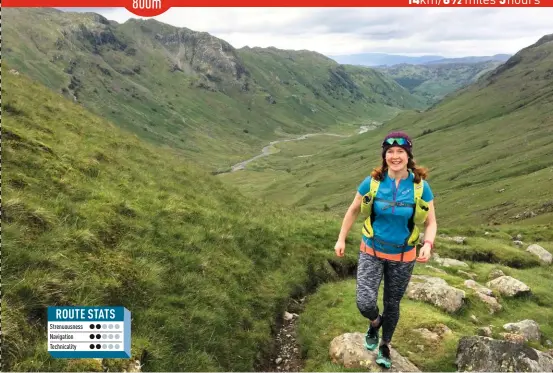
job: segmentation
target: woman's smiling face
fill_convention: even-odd
[[[408,160],[408,153],[402,148],[398,146],[393,146],[386,151],[386,162],[390,170],[398,172],[407,168]]]

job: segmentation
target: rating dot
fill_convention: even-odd
[[[94,329],[94,324],[90,324],[90,329]]]
[[[101,326],[105,329],[108,327],[106,326],[108,325],[104,324]]]
[[[109,339],[113,339],[113,334],[109,334]]]
[[[105,344],[103,344],[102,348],[105,349],[107,348],[107,345]]]
[[[115,344],[115,349],[119,349],[119,344]]]
[[[96,347],[97,349],[101,349],[101,345],[100,344],[96,344]]]
[[[115,327],[115,329],[119,329],[119,324],[116,324]]]
[[[96,324],[96,327],[97,329],[101,329],[101,325],[100,324]]]
[[[110,324],[109,327],[109,329],[113,329],[113,324]]]
[[[121,336],[117,334],[115,337],[115,339],[119,339],[120,337]]]
[[[90,334],[90,339],[94,339],[94,334]]]
[[[105,334],[103,334],[102,337],[102,339],[107,339],[107,335]]]
[[[109,344],[108,348],[111,349],[113,349],[113,344]]]
[[[90,344],[90,349],[94,349],[95,348],[94,344]]]

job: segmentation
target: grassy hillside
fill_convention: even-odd
[[[92,13],[66,13],[51,9],[10,9],[5,10],[6,20],[3,31],[4,59],[14,68],[27,74],[43,84],[90,109],[95,113],[155,144],[178,149],[183,155],[212,169],[227,167],[257,152],[266,143],[288,133],[316,132],[344,124],[362,124],[370,120],[388,119],[404,108],[423,107],[422,102],[392,80],[367,68],[353,75],[329,58],[310,52],[281,51],[273,49],[236,49],[226,42],[206,33],[175,27],[152,20],[132,20],[119,24]]]
[[[501,229],[486,229],[448,230],[440,229],[440,233],[459,234],[466,237],[465,244],[460,245],[439,237],[436,242],[436,251],[442,257],[456,258],[465,262],[467,267],[448,267],[432,261],[427,264],[416,263],[414,274],[441,278],[450,285],[466,292],[466,299],[462,308],[454,313],[449,313],[429,303],[404,297],[401,303],[401,315],[392,342],[393,348],[416,365],[423,372],[432,372],[458,371],[455,361],[459,339],[464,336],[480,335],[479,328],[491,326],[493,339],[505,339],[500,335],[505,332],[503,325],[529,319],[538,322],[541,334],[540,341],[531,341],[526,344],[543,352],[551,349],[547,341],[553,339],[553,323],[552,318],[553,296],[550,290],[553,285],[553,277],[550,266],[540,264],[536,257],[524,251],[530,243],[537,242],[547,250],[553,252],[553,232],[550,227],[543,226],[530,229],[518,226]],[[356,289],[355,279],[323,285],[318,292],[307,299],[305,310],[302,314],[298,333],[305,359],[304,371],[352,371],[330,361],[328,351],[331,340],[344,333],[359,332],[363,333],[367,330],[368,322],[359,312],[354,301]],[[469,277],[458,270],[472,274],[474,281],[485,286],[492,271],[497,269],[525,283],[532,291],[531,296],[511,297],[504,296],[495,290],[494,294],[502,309],[492,314],[485,303],[477,297],[476,292],[466,287],[464,283]],[[423,338],[417,329],[426,328],[430,330],[438,329],[439,324],[445,325],[451,332],[443,337],[435,340]],[[512,237],[521,233],[526,246],[518,248],[512,242]],[[382,307],[383,289],[381,284],[379,295],[379,306]],[[348,248],[356,255],[357,247]]]
[[[132,355],[143,363],[142,371],[250,371],[269,346],[272,322],[283,312],[288,297],[334,275],[327,262],[338,227],[337,222],[244,197],[212,176],[190,165],[174,152],[150,145],[34,82],[21,73],[8,72],[12,66],[4,64],[2,107],[3,214],[2,281],[2,369],[12,371],[101,371],[100,362],[93,360],[50,359],[46,344],[46,306],[65,305],[123,305],[132,312]],[[121,371],[129,361],[115,359],[108,362],[111,371]]]
[[[485,61],[473,63],[452,62],[432,63],[424,65],[418,65],[402,64],[389,67],[381,67],[377,69],[390,76],[397,82],[404,87],[408,89],[411,93],[419,95],[427,99],[429,103],[437,102],[450,93],[477,81],[479,77],[496,68],[504,62],[499,61]]]
[[[414,154],[418,163],[430,168],[429,181],[435,194],[439,225],[519,223],[526,224],[550,222],[553,215],[553,204],[551,184],[553,173],[550,157],[553,152],[553,132],[551,108],[553,104],[553,47],[552,36],[546,36],[537,43],[522,50],[479,82],[453,95],[426,112],[412,112],[403,114],[376,130],[342,140],[336,139],[319,147],[317,138],[295,143],[281,144],[282,152],[252,163],[247,170],[221,176],[251,195],[262,196],[296,206],[302,206],[321,211],[327,207],[334,216],[342,216],[354,196],[357,186],[380,161],[380,141],[387,132],[394,129],[405,129],[414,139]]]

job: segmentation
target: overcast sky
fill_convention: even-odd
[[[327,55],[334,55],[376,52],[413,55],[434,54],[450,57],[473,55],[490,55],[500,53],[514,53],[538,40],[543,35],[553,33],[553,8],[404,8],[203,8],[173,8],[154,19],[179,27],[186,27],[196,31],[204,31],[225,40],[237,48],[245,46],[275,47],[283,49],[308,49]],[[93,9],[107,18],[122,23],[132,17],[140,18],[123,8]]]

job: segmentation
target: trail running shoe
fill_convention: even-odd
[[[365,336],[365,339],[364,344],[367,349],[372,351],[373,350],[378,346],[379,338],[379,328],[374,328],[371,323]]]
[[[385,344],[384,344],[380,346],[378,354],[376,361],[376,363],[383,366],[387,368],[390,368],[392,364],[391,359],[389,347]]]

